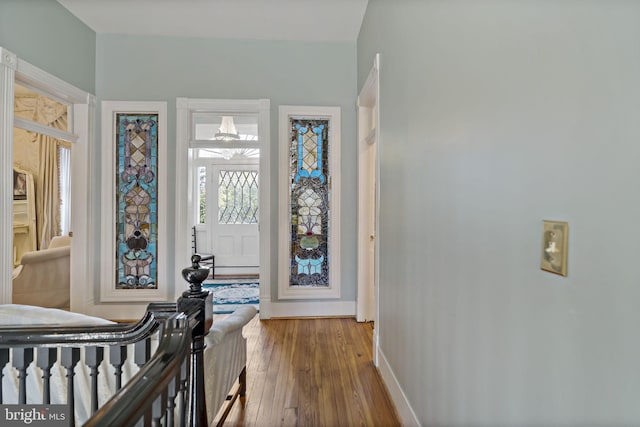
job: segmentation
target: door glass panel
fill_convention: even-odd
[[[219,175],[219,224],[257,224],[258,220],[258,172],[255,170],[220,170]]]

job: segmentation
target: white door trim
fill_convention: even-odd
[[[379,161],[380,129],[380,86],[379,82],[380,54],[376,54],[372,68],[358,97],[358,245],[357,253],[358,267],[356,317],[357,321],[374,321],[373,345],[374,363],[378,365],[379,311],[379,244],[378,240],[379,230],[379,176],[380,172]]]
[[[378,78],[379,54],[374,58],[374,63],[359,95],[357,103],[358,113],[358,253],[357,307],[356,314],[357,321],[373,321],[376,317],[375,309],[376,305],[377,273],[377,223],[378,199],[377,195],[378,179],[379,101],[379,82]]]
[[[14,86],[17,81],[45,94],[50,94],[56,98],[73,106],[73,132],[78,138],[72,149],[72,177],[84,177],[72,180],[71,196],[72,204],[71,229],[74,233],[71,246],[71,311],[85,312],[86,302],[93,294],[93,270],[95,254],[93,250],[94,234],[91,193],[93,178],[88,170],[92,151],[95,103],[95,96],[84,91],[28,63],[6,49],[0,47],[0,100],[2,115],[0,119],[0,195],[0,253],[10,254],[12,246],[12,189],[14,105]],[[3,256],[0,261],[0,303],[10,303],[12,298],[11,257]]]
[[[260,209],[259,213],[260,253],[260,318],[267,319],[271,317],[270,265],[271,261],[270,224],[270,118],[270,99],[244,100],[198,99],[179,97],[176,101],[177,112],[176,135],[176,199],[176,209],[175,244],[176,254],[185,254],[185,256],[176,257],[175,263],[176,299],[187,287],[181,274],[182,269],[187,266],[189,261],[186,254],[191,254],[191,228],[194,216],[193,207],[193,166],[188,159],[191,137],[191,113],[206,111],[220,113],[249,113],[258,115],[258,139],[260,143],[259,179]]]
[[[1,297],[2,303],[10,303],[12,299],[12,278],[11,274],[13,269],[12,256],[13,251],[12,247],[13,231],[12,233],[13,201],[12,191],[13,185],[13,141],[14,93],[15,73],[17,66],[17,59],[16,55],[0,47],[0,101],[3,105],[0,109],[0,192],[0,237],[0,244],[2,249],[0,259],[0,287],[2,291]]]
[[[173,286],[168,279],[169,261],[168,251],[167,212],[168,201],[167,192],[167,166],[168,162],[167,137],[167,102],[107,101],[101,101],[102,115],[101,121],[102,135],[101,157],[102,173],[101,190],[102,194],[101,263],[100,302],[147,302],[167,300],[173,290]],[[114,255],[116,251],[116,195],[115,182],[116,148],[115,117],[116,113],[149,113],[158,114],[158,139],[157,143],[158,167],[157,233],[158,237],[157,256],[157,287],[153,289],[116,289],[116,260]]]

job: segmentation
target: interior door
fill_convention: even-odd
[[[378,78],[379,60],[379,54],[377,54],[373,66],[358,98],[358,255],[358,289],[356,317],[358,321],[375,321],[377,316],[378,246],[377,240],[378,220],[378,184],[379,162],[378,158],[379,122],[379,82]],[[374,343],[374,360],[377,366],[377,343]],[[374,329],[374,342],[377,338],[377,329]]]
[[[258,274],[259,260],[259,230],[258,225],[259,211],[258,164],[241,164],[221,163],[211,165],[208,169],[207,183],[209,183],[207,202],[207,211],[212,213],[208,218],[210,233],[210,245],[216,258],[216,272],[222,275],[243,274]]]

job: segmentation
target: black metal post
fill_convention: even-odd
[[[201,258],[198,254],[191,257],[192,266],[182,270],[183,277],[190,285],[190,289],[184,292],[178,300],[177,309],[182,312],[188,313],[194,310],[198,311],[197,317],[198,323],[192,334],[191,363],[191,381],[188,399],[189,418],[188,425],[194,427],[207,425],[207,417],[204,384],[204,371],[203,352],[205,347],[204,338],[208,333],[212,323],[213,315],[212,298],[209,292],[202,290],[202,282],[209,276],[209,268],[200,268],[200,262]]]

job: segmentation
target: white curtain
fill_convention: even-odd
[[[58,147],[62,142],[54,138],[41,134],[37,134],[36,139],[38,147],[38,167],[35,176],[37,243],[39,249],[46,249],[51,239],[61,234],[60,225],[60,200],[58,154]],[[25,103],[32,103],[33,116],[29,119],[56,129],[67,130],[67,106],[43,96],[37,96],[21,100]]]
[[[39,163],[38,178],[36,184],[36,211],[38,238],[38,245],[39,249],[46,249],[52,237],[59,235],[60,224],[59,205],[60,199],[58,185],[58,157],[56,140],[50,137],[42,135],[38,135],[39,157]]]
[[[35,194],[37,241],[38,249],[46,249],[52,237],[61,235],[61,197],[65,197],[60,180],[59,147],[71,147],[66,143],[52,137],[40,134],[34,134],[38,152],[37,165],[33,165],[33,172],[35,183]],[[68,130],[67,119],[67,106],[52,99],[35,93],[15,97],[15,115],[54,128],[62,130]],[[67,182],[66,188],[68,193],[69,186]],[[69,200],[67,195],[67,206]]]

